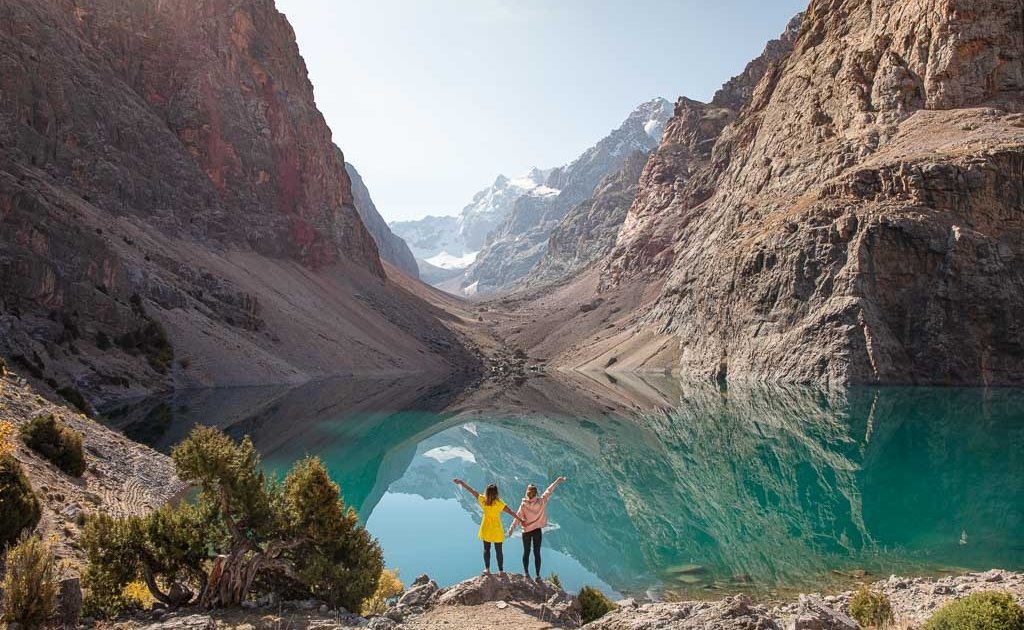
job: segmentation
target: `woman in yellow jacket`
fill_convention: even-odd
[[[491,484],[486,487],[484,495],[480,493],[460,479],[453,479],[454,484],[462,487],[475,497],[483,510],[484,515],[479,529],[478,536],[483,542],[483,556],[486,574],[490,574],[490,556],[491,544],[495,546],[496,556],[499,574],[504,575],[503,560],[503,552],[504,530],[500,517],[501,512],[505,512],[515,519],[520,520],[519,516],[506,506],[499,496],[497,484]]]

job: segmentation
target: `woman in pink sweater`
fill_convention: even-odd
[[[543,529],[547,524],[546,507],[551,495],[557,486],[566,480],[565,476],[560,476],[549,486],[541,496],[537,496],[538,491],[535,485],[531,484],[527,487],[526,496],[522,501],[517,513],[518,521],[514,521],[507,532],[510,537],[520,520],[523,527],[523,558],[524,574],[529,576],[529,561],[530,551],[532,545],[537,580],[541,580],[541,548]]]

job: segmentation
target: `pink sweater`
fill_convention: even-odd
[[[519,517],[525,523],[522,525],[524,533],[545,527],[547,524],[546,507],[551,495],[557,484],[557,482],[550,485],[540,497],[528,498],[523,499],[517,513]],[[512,528],[519,524],[515,521]]]

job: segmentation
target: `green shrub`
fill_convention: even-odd
[[[881,592],[870,590],[863,585],[851,598],[849,605],[850,615],[863,627],[873,626],[881,627],[894,621],[890,602],[887,596]]]
[[[282,511],[291,538],[307,541],[295,556],[295,563],[303,580],[313,595],[335,606],[342,606],[349,610],[360,610],[363,602],[375,593],[383,568],[383,556],[380,546],[359,523],[355,510],[346,507],[340,497],[340,489],[330,478],[321,461],[316,458],[305,458],[294,465],[283,483]]]
[[[55,561],[51,547],[38,536],[24,536],[21,541],[7,552],[6,571],[3,580],[4,608],[2,619],[7,624],[17,624],[25,628],[42,628],[54,611],[58,589]]]
[[[937,611],[924,625],[923,630],[1024,630],[1024,610],[1014,600],[1012,596],[1006,593],[990,592],[977,592],[959,600],[949,603]]]
[[[173,349],[167,337],[165,330],[157,321],[148,320],[138,328],[118,336],[115,341],[121,349],[132,354],[142,354],[157,373],[166,373],[173,361]]]
[[[548,580],[556,589],[564,590],[558,574],[556,573],[550,573]]]
[[[197,603],[205,608],[239,606],[253,590],[292,596],[314,596],[334,605],[357,611],[378,587],[383,566],[382,552],[376,541],[359,524],[355,512],[344,505],[338,489],[316,457],[297,462],[282,483],[266,480],[259,467],[260,459],[248,437],[238,444],[216,428],[198,427],[172,453],[179,478],[200,488],[196,503],[164,508],[148,516],[117,520],[101,516],[88,520],[82,539],[88,562],[83,578],[88,591],[87,614],[111,616],[127,605],[124,594],[127,585],[142,578],[155,599],[168,604]]]
[[[21,427],[20,431],[23,442],[30,448],[71,476],[79,477],[85,472],[86,466],[81,434],[59,421],[52,415],[36,417]]]
[[[38,522],[41,514],[40,505],[19,463],[11,453],[2,453],[0,457],[0,550],[15,542],[24,530],[34,528]]]
[[[90,410],[87,402],[81,392],[77,389],[73,387],[63,387],[56,390],[59,395],[85,415],[90,415]]]
[[[579,591],[578,598],[581,609],[582,622],[585,624],[595,620],[615,609],[615,606],[604,593],[597,589],[589,586],[585,586]]]

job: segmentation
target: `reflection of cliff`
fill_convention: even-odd
[[[1024,562],[1021,550],[1012,548],[1024,533],[1024,497],[1018,480],[1024,469],[1020,449],[994,443],[1009,438],[1012,444],[1024,445],[1024,426],[1013,426],[1013,414],[1024,402],[1019,393],[943,390],[855,389],[840,393],[800,387],[718,387],[663,378],[571,375],[570,389],[537,379],[490,403],[502,419],[485,421],[489,412],[465,403],[463,417],[475,417],[478,435],[455,434],[476,459],[488,479],[543,482],[561,472],[571,478],[551,507],[560,527],[549,543],[573,556],[616,588],[626,590],[635,575],[662,575],[667,585],[750,579],[753,590],[815,579],[835,568],[918,568],[938,562],[936,551],[966,567],[999,564],[998,555]],[[978,539],[979,548],[958,547],[961,526]],[[679,566],[693,563],[707,569],[696,576]]]
[[[910,572],[943,564],[975,568],[1024,567],[1024,488],[1019,480],[1024,476],[1024,393],[1006,390],[859,388],[837,393],[802,387],[728,387],[646,376],[570,374],[528,381],[521,388],[485,388],[460,398],[449,382],[347,380],[290,390],[227,390],[198,393],[137,405],[116,422],[121,429],[147,432],[162,449],[181,438],[197,418],[224,427],[233,435],[252,434],[270,469],[281,470],[306,453],[321,455],[349,501],[367,520],[386,490],[435,498],[457,497],[468,512],[477,514],[473,501],[450,485],[456,475],[479,487],[497,481],[507,502],[515,507],[527,483],[545,484],[561,473],[569,478],[551,503],[546,546],[568,554],[621,593],[660,581],[667,587],[704,587],[739,579],[747,591],[818,580],[834,568]]]

